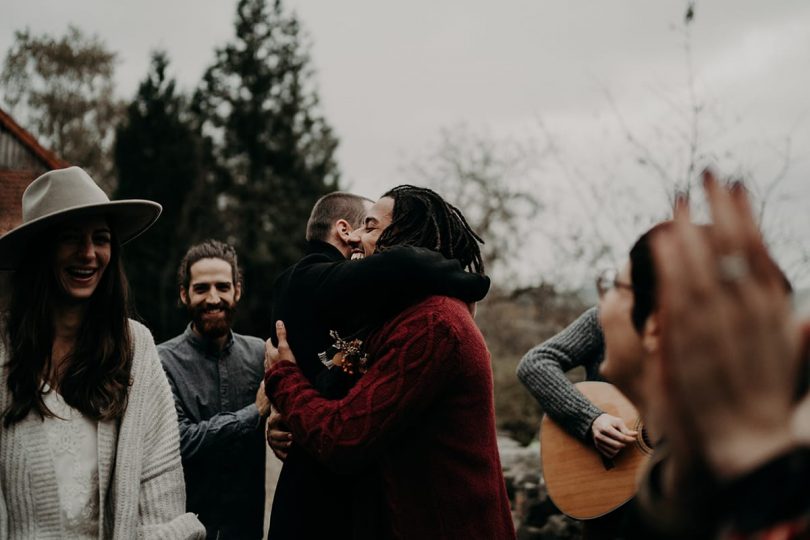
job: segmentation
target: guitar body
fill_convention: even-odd
[[[649,459],[652,450],[644,441],[637,411],[627,398],[612,385],[602,382],[582,382],[575,385],[580,392],[604,412],[622,418],[629,427],[639,432],[636,443],[627,446],[611,460],[604,459],[592,445],[587,445],[568,433],[546,415],[541,423],[541,457],[543,474],[549,495],[557,507],[565,514],[576,519],[585,520],[602,516],[621,506],[635,495],[637,488],[637,478],[640,471]]]

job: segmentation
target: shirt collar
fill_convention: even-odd
[[[187,326],[184,333],[185,338],[195,349],[204,354],[212,354],[216,356],[228,352],[233,345],[234,341],[234,336],[232,331],[229,331],[228,337],[222,351],[220,352],[212,340],[207,339],[197,334],[192,328],[192,323],[190,322]]]

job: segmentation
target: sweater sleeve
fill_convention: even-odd
[[[285,418],[297,442],[318,459],[338,471],[351,471],[363,465],[376,456],[395,438],[418,420],[422,412],[432,403],[448,382],[450,373],[457,368],[453,352],[457,347],[458,339],[452,328],[435,311],[388,326],[392,329],[376,352],[374,362],[369,370],[342,400],[328,400],[315,391],[295,364],[284,361],[272,366],[266,376],[266,389],[271,400]]]
[[[178,427],[173,398],[166,377],[158,359],[157,351],[150,333],[143,328],[148,340],[144,351],[146,364],[143,374],[147,383],[145,387],[148,394],[142,405],[146,408],[143,415],[145,423],[138,509],[137,538],[184,539],[205,538],[205,530],[194,514],[185,512],[185,486],[179,450]]]
[[[603,412],[583,396],[565,376],[566,372],[580,365],[591,369],[602,360],[604,346],[602,332],[598,322],[596,307],[587,311],[561,332],[527,352],[520,362],[517,371],[517,376],[543,408],[545,412],[565,429],[583,441],[588,441],[591,424]]]

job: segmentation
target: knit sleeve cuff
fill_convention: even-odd
[[[587,409],[582,414],[580,423],[579,421],[572,427],[582,441],[591,443],[592,439],[592,429],[593,422],[601,415],[605,413],[602,410],[592,404],[589,403]]]

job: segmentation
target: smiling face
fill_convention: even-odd
[[[61,226],[57,234],[54,257],[54,272],[55,278],[66,298],[72,301],[82,301],[90,298],[98,286],[110,261],[112,250],[112,233],[104,217],[93,217],[71,221]]]
[[[235,308],[241,296],[241,289],[239,284],[233,284],[233,270],[228,262],[218,258],[203,258],[192,264],[189,270],[190,278],[188,289],[181,289],[180,293],[182,302],[187,306],[192,318],[194,330],[206,337],[214,339],[227,335],[230,330]]]
[[[362,200],[360,206],[362,209],[362,217],[358,220],[338,219],[332,226],[329,243],[339,250],[345,258],[354,259],[358,259],[362,258],[361,249],[359,246],[355,249],[355,243],[359,244],[359,234],[363,232],[365,220],[369,214],[373,205],[372,201],[366,200]],[[358,235],[355,241],[355,234]]]
[[[351,259],[359,259],[371,255],[375,252],[377,241],[385,228],[391,224],[393,217],[394,203],[394,199],[389,197],[383,197],[371,206],[365,219],[363,226],[354,230],[349,237],[349,242],[352,248]]]

